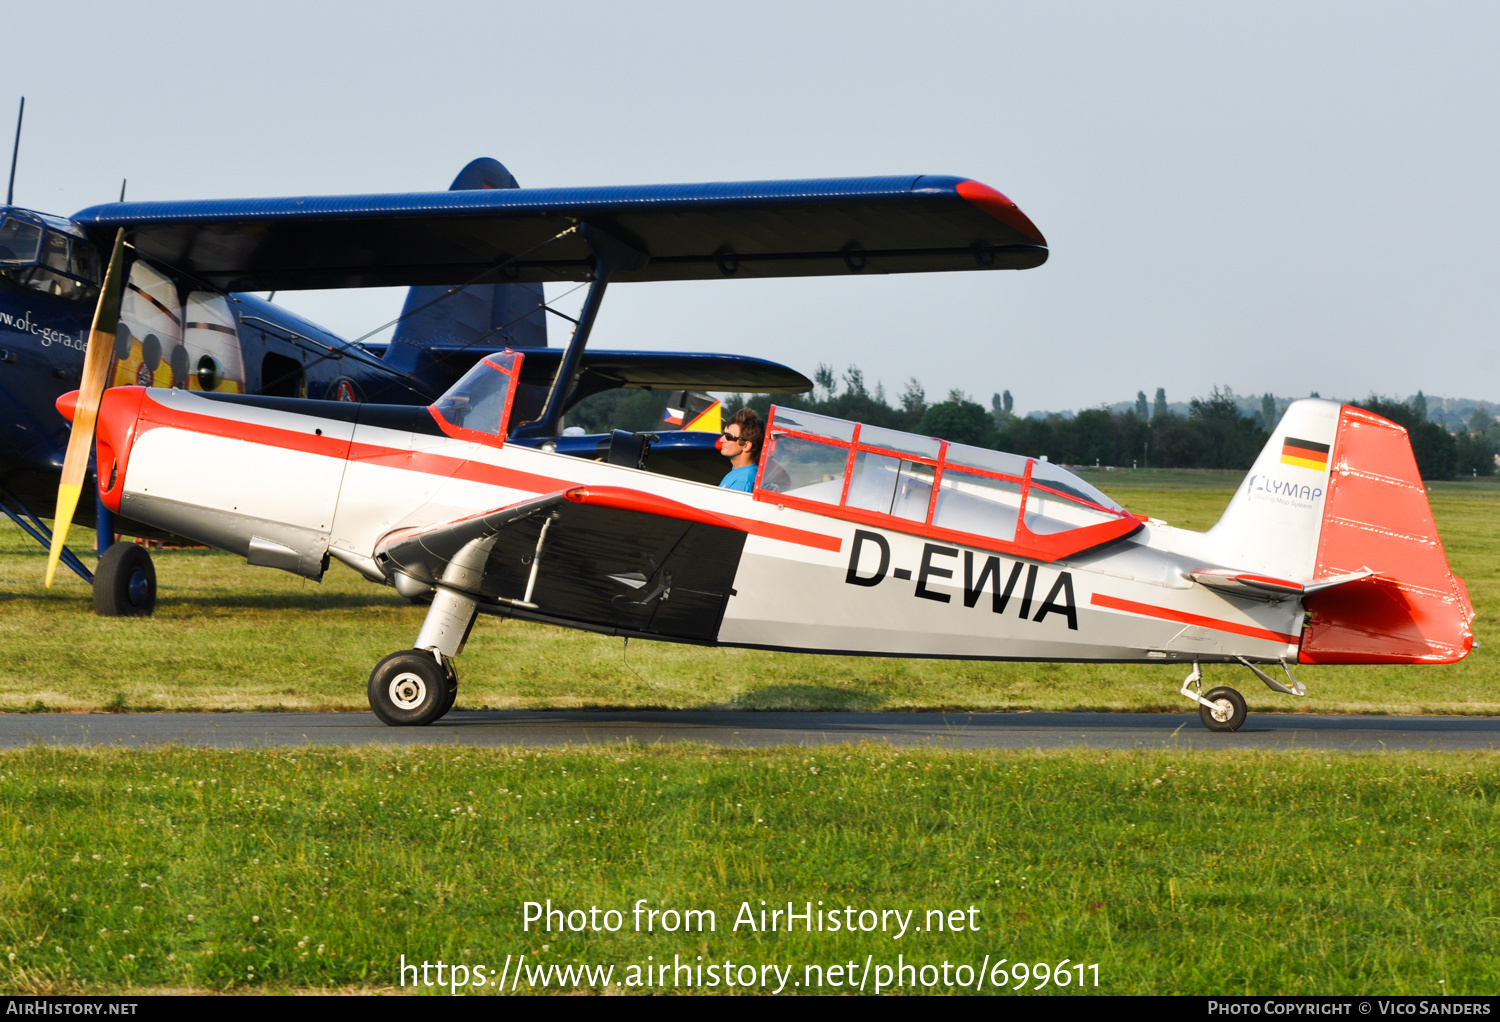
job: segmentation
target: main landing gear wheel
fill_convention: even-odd
[[[93,587],[95,612],[100,616],[148,616],[153,613],[156,594],[156,577],[150,553],[138,544],[123,541],[114,543],[103,554],[96,569]]]
[[[1247,709],[1244,699],[1238,691],[1227,687],[1218,687],[1207,692],[1204,697],[1213,707],[1199,705],[1200,719],[1210,731],[1230,732],[1237,731],[1244,723],[1247,717]]]
[[[456,676],[429,651],[412,649],[392,654],[383,659],[372,671],[368,688],[368,697],[371,708],[377,717],[389,726],[424,726],[440,718],[451,706],[456,693]]]

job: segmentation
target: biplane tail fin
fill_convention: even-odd
[[[1334,402],[1311,399],[1292,403],[1209,538],[1223,564],[1302,586],[1309,618],[1302,637],[1300,659],[1305,663],[1429,663],[1461,660],[1473,646],[1473,610],[1463,581],[1451,573],[1405,428],[1370,412]]]
[[[471,365],[474,360],[436,359],[428,349],[436,345],[472,347],[475,356],[495,349],[546,347],[547,335],[543,287],[540,283],[476,284],[450,295],[451,286],[416,286],[409,289],[400,320],[384,358],[395,366],[415,376],[440,393]],[[467,164],[451,184],[449,191],[519,188],[517,180],[499,161],[482,157]]]

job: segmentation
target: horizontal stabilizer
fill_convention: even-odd
[[[1367,569],[1334,576],[1310,583],[1304,587],[1304,594],[1312,594],[1356,582],[1377,577],[1379,573]]]
[[[83,209],[73,219],[101,244],[124,227],[127,240],[142,256],[226,291],[581,281],[592,278],[594,257],[577,225],[595,225],[649,256],[642,265],[614,273],[615,282],[1031,268],[1046,262],[1047,241],[1015,203],[990,187],[961,177],[919,176],[569,188],[502,188],[420,193],[114,203]]]
[[[1290,598],[1299,598],[1303,592],[1302,585],[1292,581],[1257,575],[1217,570],[1203,570],[1190,573],[1191,580],[1208,587],[1234,596],[1275,602]]]
[[[1367,569],[1321,580],[1304,586],[1293,581],[1231,571],[1207,569],[1190,573],[1193,581],[1231,595],[1274,602],[1290,598],[1296,598],[1373,577],[1376,573]]]

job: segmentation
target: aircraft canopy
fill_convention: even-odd
[[[1139,520],[1090,484],[1058,466],[1035,459],[857,423],[773,405],[755,496],[761,499],[873,525],[1041,560],[1056,560],[1128,535],[1140,527]]]

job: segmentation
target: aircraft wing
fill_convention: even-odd
[[[619,351],[587,349],[582,355],[579,380],[571,404],[593,393],[616,388],[678,390],[704,390],[749,393],[801,394],[813,389],[813,383],[802,374],[782,364],[750,356],[726,354],[647,351]],[[518,348],[524,355],[521,380],[525,384],[551,385],[563,353],[563,348]],[[424,356],[448,365],[453,372],[461,373],[482,357],[499,349],[477,344],[435,344],[424,346]]]
[[[582,357],[581,371],[576,394],[582,396],[613,388],[676,390],[703,390],[757,393],[805,393],[813,388],[812,382],[799,372],[778,363],[748,356],[700,353],[609,351],[586,350]],[[524,349],[522,383],[551,384],[563,351],[555,348]]]
[[[481,598],[486,604],[509,607],[528,617],[617,634],[706,641],[716,636],[730,594],[746,533],[720,517],[662,497],[622,487],[577,487],[485,513],[422,528],[397,530],[376,545],[375,562],[399,585],[439,583]]]
[[[556,238],[574,224],[592,224],[650,255],[644,266],[615,273],[616,281],[643,281],[1031,268],[1048,258],[1045,238],[1011,200],[988,186],[956,176],[906,176],[785,181],[570,188],[469,190],[423,193],[112,203],[81,210],[73,220],[101,244],[123,226],[128,242],[144,256],[225,291],[285,290],[376,286],[588,280],[593,268],[592,254],[578,232]]]

